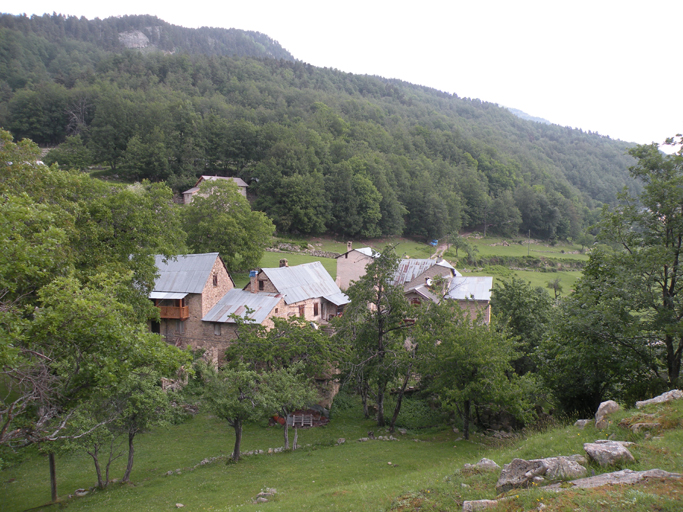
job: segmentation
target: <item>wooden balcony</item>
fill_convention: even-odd
[[[189,317],[189,306],[158,306],[160,310],[160,318],[165,319],[170,319],[187,320]]]

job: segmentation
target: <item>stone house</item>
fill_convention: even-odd
[[[284,300],[284,308],[278,310],[277,316],[285,317],[298,316],[310,321],[324,323],[332,317],[340,315],[344,305],[349,304],[349,299],[339,288],[320,262],[315,262],[289,267],[286,260],[282,260],[279,268],[262,268],[250,272],[250,282],[245,286],[244,291],[253,294],[280,294]]]
[[[406,291],[406,296],[412,304],[418,304],[425,300],[431,300],[438,303],[441,299],[449,300],[457,300],[461,308],[467,312],[471,319],[475,319],[481,312],[483,320],[486,324],[490,323],[490,302],[493,277],[471,277],[453,276],[447,284],[446,293],[438,292],[432,288],[431,282],[425,282],[417,285]]]
[[[336,284],[343,290],[347,290],[352,282],[360,279],[366,272],[366,266],[371,263],[378,253],[369,247],[357,249],[352,249],[352,242],[347,242],[347,252],[342,254],[336,258],[337,270]]]
[[[418,285],[427,283],[437,276],[449,280],[453,277],[461,275],[451,264],[442,259],[400,259],[392,284],[403,286],[406,293]]]
[[[198,193],[200,184],[204,181],[227,180],[231,180],[236,183],[241,194],[246,198],[247,196],[247,188],[248,186],[242,179],[233,177],[211,176],[201,176],[196,183],[194,187],[187,190],[182,193],[183,197],[183,204],[189,204],[192,200],[194,195]]]

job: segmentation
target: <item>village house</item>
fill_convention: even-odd
[[[369,247],[357,249],[352,249],[352,242],[347,242],[347,251],[336,258],[337,272],[336,283],[341,290],[347,290],[353,281],[359,280],[366,272],[365,267],[372,262],[374,258],[378,253]]]
[[[237,185],[240,192],[246,199],[247,195],[247,188],[248,186],[242,179],[233,177],[211,176],[201,176],[196,183],[194,187],[187,190],[182,193],[183,197],[183,203],[187,204],[191,203],[193,196],[199,192],[200,184],[205,181],[226,180],[232,180]]]
[[[417,305],[426,300],[437,302],[444,300],[456,300],[461,308],[466,311],[471,319],[476,319],[481,312],[483,322],[487,324],[490,322],[490,303],[493,277],[465,277],[458,275],[451,278],[450,282],[446,281],[446,293],[434,290],[431,280],[416,285],[406,291],[406,296],[411,303]]]
[[[282,259],[278,268],[263,268],[250,272],[250,282],[243,288],[246,292],[257,294],[280,294],[284,299],[285,308],[279,311],[278,315],[284,317],[298,316],[310,321],[324,323],[333,317],[341,314],[344,306],[349,303],[349,299],[340,289],[319,261],[288,267],[287,260]]]

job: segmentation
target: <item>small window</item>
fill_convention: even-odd
[[[314,303],[314,316],[318,316],[319,314],[319,305],[318,303]]]
[[[214,326],[214,335],[219,336],[221,335],[221,324],[217,323],[215,323]]]
[[[264,281],[260,280],[262,281],[259,281],[259,291],[264,291]]]
[[[305,305],[300,305],[299,308],[299,315],[300,317],[304,317],[305,315]]]
[[[184,334],[184,322],[180,320],[176,320],[176,326],[175,324],[176,333],[182,334],[183,332]]]
[[[213,285],[214,287],[218,286],[218,276],[219,275],[215,274],[213,276]]]
[[[276,315],[279,311],[279,308],[275,308],[275,313]]]

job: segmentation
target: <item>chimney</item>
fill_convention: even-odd
[[[288,260],[284,258],[279,260],[279,267],[288,267]]]
[[[347,252],[351,251],[352,249],[352,241],[348,241],[347,244]]]
[[[257,293],[258,291],[258,270],[251,270],[249,275],[250,277],[250,289],[251,293]]]

